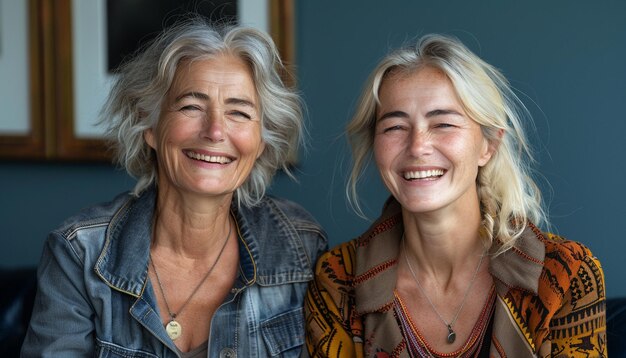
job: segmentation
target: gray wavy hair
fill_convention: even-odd
[[[431,33],[421,38],[416,45],[396,50],[387,55],[374,70],[365,85],[356,112],[346,128],[354,162],[346,189],[348,199],[358,213],[362,215],[357,192],[357,184],[371,159],[376,121],[376,108],[379,103],[378,93],[382,83],[390,73],[414,72],[424,67],[436,68],[445,73],[452,83],[455,91],[469,117],[479,124],[486,139],[497,148],[490,161],[479,170],[476,182],[480,201],[484,231],[482,236],[491,243],[496,237],[502,245],[499,252],[503,252],[511,248],[526,226],[527,219],[539,224],[547,222],[545,210],[542,205],[541,194],[531,175],[532,171],[530,165],[534,162],[530,146],[526,136],[523,124],[533,124],[530,114],[511,88],[505,77],[494,67],[485,62],[473,53],[456,38]]]
[[[288,73],[280,58],[272,39],[264,32],[248,27],[214,25],[199,17],[193,17],[182,21],[167,29],[120,68],[118,77],[101,112],[101,122],[106,125],[108,138],[114,151],[116,162],[125,168],[130,175],[138,180],[132,193],[136,195],[157,181],[157,161],[153,150],[144,140],[144,131],[149,128],[155,128],[161,114],[161,106],[173,81],[176,70],[181,61],[203,60],[222,54],[235,55],[250,65],[260,105],[261,119],[261,135],[265,145],[264,151],[256,161],[249,177],[236,193],[237,203],[252,206],[260,201],[277,170],[282,169],[293,178],[290,168],[291,162],[304,140],[303,103],[296,91],[286,86],[280,75]]]

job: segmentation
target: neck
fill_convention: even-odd
[[[153,248],[167,250],[170,255],[177,255],[185,258],[196,259],[202,259],[216,251],[229,231],[233,229],[230,217],[230,202],[231,196],[226,200],[222,198],[218,200],[205,198],[201,200],[192,196],[185,196],[176,191],[166,190],[159,190],[155,213],[155,220],[153,230]]]
[[[417,273],[424,281],[434,279],[440,287],[448,287],[452,281],[453,277],[465,279],[468,272],[472,273],[486,249],[483,240],[480,236],[481,218],[479,209],[477,206],[474,210],[465,210],[463,215],[432,215],[416,214],[403,211],[404,237],[407,257],[413,262]],[[483,265],[485,269],[487,265]]]

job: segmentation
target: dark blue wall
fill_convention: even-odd
[[[483,1],[479,2],[445,1],[316,0],[297,2],[297,59],[299,86],[307,102],[311,128],[311,148],[302,158],[298,184],[279,176],[271,192],[297,200],[310,210],[326,228],[333,245],[358,235],[369,223],[351,212],[346,203],[344,185],[350,162],[342,131],[350,116],[365,78],[377,62],[388,50],[422,34],[440,32],[455,35],[486,60],[501,69],[519,91],[535,118],[537,129],[536,138],[539,169],[549,184],[543,183],[553,223],[560,234],[588,245],[604,264],[608,296],[626,295],[626,280],[621,272],[626,242],[620,222],[625,218],[626,142],[623,137],[626,132],[626,2],[613,0],[599,2],[579,1]],[[64,218],[91,203],[109,199],[117,192],[133,187],[131,178],[107,165],[21,164],[0,162],[0,224],[3,249],[0,253],[1,266],[24,266],[37,264],[45,234]],[[373,171],[362,192],[370,217],[375,216],[387,194]]]

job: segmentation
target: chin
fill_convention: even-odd
[[[425,213],[432,212],[436,210],[441,208],[444,204],[438,202],[434,202],[429,200],[424,200],[424,198],[406,198],[404,199],[398,200],[402,206],[404,210],[414,213]]]

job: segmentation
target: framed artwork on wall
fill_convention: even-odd
[[[103,129],[97,125],[98,112],[104,102],[114,79],[114,70],[124,58],[151,39],[165,26],[174,21],[179,16],[192,10],[215,20],[231,20],[235,17],[239,23],[254,26],[273,34],[277,43],[288,43],[283,37],[292,32],[293,12],[291,1],[277,0],[186,1],[176,0],[137,0],[132,2],[120,0],[97,0],[91,1],[57,0],[56,17],[64,20],[57,26],[57,47],[61,52],[56,55],[62,61],[58,63],[57,73],[62,73],[59,92],[63,94],[58,103],[60,123],[57,152],[61,158],[107,160],[109,156],[102,140]],[[289,52],[289,62],[293,59],[293,50],[281,44],[283,53]]]
[[[44,25],[39,20],[37,3],[33,0],[25,1],[16,1],[0,0],[0,79],[0,106],[3,112],[0,116],[0,158],[18,159],[29,158],[41,158],[45,156],[45,131],[46,127],[42,95],[43,87],[43,64],[40,45],[43,41],[40,27]]]
[[[259,28],[272,34],[287,65],[293,62],[293,0],[132,0],[28,0],[28,31],[24,30],[29,51],[25,57],[33,63],[26,70],[30,79],[30,92],[28,114],[15,119],[23,128],[15,134],[9,131],[11,123],[0,122],[0,158],[26,158],[71,161],[107,161],[111,159],[103,139],[104,129],[98,125],[98,113],[114,80],[114,70],[123,59],[149,40],[163,28],[185,13],[192,11],[219,21],[235,20],[239,23]],[[5,17],[0,20],[0,46],[7,47],[4,34]],[[6,15],[5,4],[22,2],[0,0],[0,16]],[[25,153],[21,156],[16,155],[15,144],[23,145]],[[0,67],[5,52],[0,47]],[[7,84],[7,90],[14,90]]]

